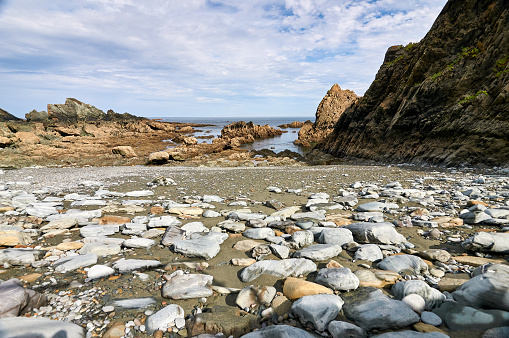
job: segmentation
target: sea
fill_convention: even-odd
[[[278,126],[284,124],[288,124],[294,121],[299,121],[304,122],[308,120],[314,121],[314,116],[307,117],[297,116],[287,116],[283,117],[244,117],[240,118],[230,117],[165,117],[159,119],[169,122],[179,122],[207,124],[212,126],[200,127],[194,128],[200,131],[193,134],[194,137],[207,136],[212,136],[216,137],[221,135],[221,131],[223,127],[234,122],[241,121],[250,122],[251,120],[254,124],[261,125],[269,125],[275,128],[279,128]],[[280,128],[287,132],[272,138],[261,139],[249,144],[243,144],[240,148],[252,150],[269,149],[277,153],[287,149],[298,153],[304,155],[309,149],[294,145],[293,142],[297,139],[299,128]],[[198,138],[200,143],[204,142],[211,143],[213,138],[204,139]]]

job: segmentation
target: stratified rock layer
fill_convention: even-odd
[[[509,34],[506,28],[509,24],[509,8],[505,0],[449,0],[429,32],[420,43],[390,47],[375,80],[360,101],[343,113],[330,136],[318,148],[336,156],[350,156],[367,158],[373,160],[423,162],[442,164],[478,164],[499,165],[507,162],[509,158],[509,69]]]

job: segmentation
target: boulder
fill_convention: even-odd
[[[0,283],[0,299],[2,300],[0,303],[0,318],[11,317],[16,317],[24,314],[30,311],[34,308],[38,308],[47,304],[46,296],[36,291],[24,288],[22,281],[16,278],[14,278],[7,281]],[[1,334],[1,327],[0,330],[0,336],[3,337]]]
[[[170,304],[153,314],[148,317],[145,324],[148,335],[152,335],[157,330],[165,331],[173,324],[177,318],[184,318],[185,314],[184,310],[179,306],[175,304]]]
[[[33,263],[42,257],[46,253],[41,250],[36,250],[28,248],[13,248],[11,249],[0,249],[0,264],[7,263],[13,265],[28,265]]]
[[[185,274],[180,270],[172,274],[161,290],[162,297],[174,299],[186,299],[193,298],[208,297],[212,295],[212,290],[210,287],[213,280],[213,276],[202,274]]]
[[[258,306],[263,305],[269,307],[276,294],[276,289],[271,286],[255,286],[251,285],[242,289],[237,296],[236,303],[241,309],[250,308],[253,306]]]
[[[284,283],[283,288],[283,292],[284,296],[291,300],[299,299],[304,296],[319,294],[333,294],[333,291],[331,289],[319,284],[303,280],[298,278],[292,277],[287,277]]]
[[[197,239],[185,240],[177,241],[173,243],[173,249],[174,251],[182,254],[187,257],[193,257],[202,258],[208,260],[214,257],[219,253],[220,249],[220,245],[216,242],[210,240],[208,236],[203,236]]]
[[[304,326],[308,326],[321,332],[325,330],[331,321],[336,318],[343,306],[344,302],[339,296],[331,294],[319,294],[315,295],[310,295],[299,298],[292,306],[291,311],[299,320]]]
[[[408,274],[412,275],[421,274],[423,275],[428,273],[428,265],[420,258],[416,256],[410,255],[395,255],[387,257],[377,264],[377,267],[383,270],[387,270],[394,271],[402,275]]]
[[[353,242],[353,236],[350,230],[343,228],[330,228],[322,230],[319,236],[318,242],[325,244],[336,244],[341,246],[348,243]]]
[[[432,312],[436,314],[442,319],[444,323],[450,330],[455,331],[486,330],[492,328],[504,326],[509,322],[509,312],[498,310],[479,310],[472,307],[466,306],[456,302],[444,302],[441,306]]]
[[[354,324],[342,321],[331,321],[328,326],[328,330],[333,338],[340,338],[344,337],[353,338],[366,338],[367,336],[366,331]]]
[[[9,318],[4,318],[0,319],[0,337],[10,338],[19,337],[55,338],[59,337],[72,338],[81,338],[85,337],[85,330],[81,326],[68,322],[57,320],[52,320],[48,318],[42,318],[13,317]]]
[[[358,288],[360,283],[358,277],[348,268],[324,268],[319,270],[317,275],[315,279],[315,282],[326,286],[334,290],[339,291],[347,291],[354,290]]]
[[[79,268],[88,266],[96,264],[98,259],[97,255],[90,253],[92,254],[79,255],[64,257],[59,259],[53,263],[53,267],[56,272],[64,273],[75,270]]]
[[[302,329],[287,325],[276,325],[274,326],[268,326],[262,329],[257,330],[253,332],[248,333],[242,336],[242,338],[269,338],[267,337],[276,338],[315,338],[316,336]]]
[[[486,251],[498,253],[505,254],[509,253],[509,233],[480,232],[477,232],[476,234],[468,239],[461,243],[462,247],[468,250],[477,251]]]
[[[337,256],[342,250],[341,246],[334,244],[315,244],[299,250],[294,253],[292,257],[295,258],[305,258],[309,259],[313,261],[325,261]]]
[[[367,244],[359,246],[355,252],[354,259],[357,260],[364,260],[373,262],[384,259],[383,258],[383,254],[381,250],[378,245],[374,244]]]
[[[125,158],[132,158],[137,157],[137,155],[134,150],[131,146],[119,146],[112,148],[112,154],[118,154]]]
[[[406,238],[402,235],[398,233],[392,223],[384,222],[380,223],[362,222],[354,223],[346,226],[346,228],[352,232],[355,241],[363,243],[386,244],[399,244],[405,242]]]
[[[481,309],[497,309],[509,312],[509,274],[501,272],[487,271],[486,273],[476,276],[464,283],[452,293],[455,300],[464,305]]]
[[[240,280],[245,283],[249,282],[259,277],[263,274],[269,274],[280,278],[293,277],[297,277],[301,275],[306,275],[317,270],[316,264],[309,260],[304,258],[290,258],[292,259],[278,260],[267,260],[259,261],[243,269],[240,275]]]
[[[441,292],[436,289],[432,288],[424,282],[419,280],[409,280],[407,281],[399,282],[394,285],[391,290],[393,294],[396,298],[401,300],[407,296],[411,294],[416,294],[420,296],[424,299],[425,303],[425,309],[430,310],[436,308],[442,304],[445,300],[445,296]]]
[[[142,270],[159,267],[163,264],[157,260],[130,259],[123,259],[123,258],[113,263],[113,268],[120,273],[125,273],[130,272],[136,270]]]

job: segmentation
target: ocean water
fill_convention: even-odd
[[[314,117],[293,117],[248,117],[230,118],[190,117],[168,117],[162,118],[163,121],[174,122],[183,122],[192,123],[209,124],[213,126],[194,128],[201,131],[193,134],[194,137],[207,136],[212,136],[216,137],[221,135],[221,131],[223,127],[231,123],[239,121],[252,122],[258,125],[264,125],[268,124],[272,127],[277,128],[282,124],[288,124],[294,121],[304,121],[309,120],[314,121]],[[292,142],[297,139],[299,128],[287,128],[282,130],[287,132],[275,137],[271,138],[257,140],[250,144],[243,144],[241,148],[254,150],[269,149],[277,153],[286,149],[302,154],[309,150],[295,145]],[[200,143],[204,142],[211,143],[213,138],[206,139],[198,138]]]

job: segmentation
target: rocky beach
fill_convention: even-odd
[[[0,241],[1,277],[0,337],[42,335],[47,338],[64,331],[67,337],[230,337],[280,337],[294,335],[301,337],[418,337],[504,337],[509,318],[508,271],[509,180],[507,171],[498,168],[489,171],[425,169],[408,166],[338,166],[245,168],[139,167],[29,168],[2,171],[0,177],[1,215]]]

